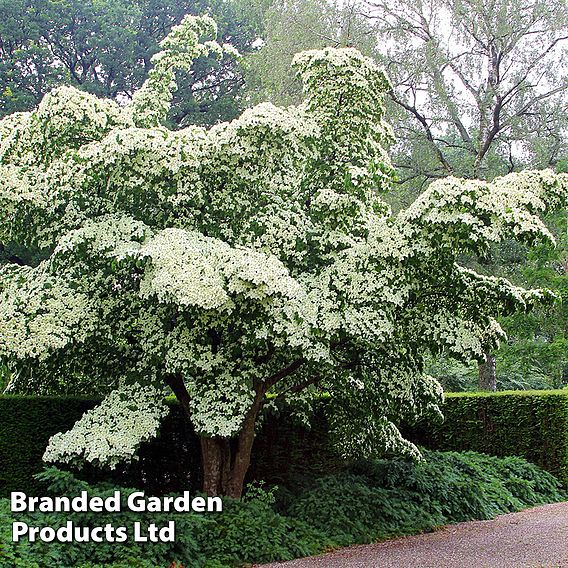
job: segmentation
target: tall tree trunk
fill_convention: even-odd
[[[202,486],[203,492],[210,496],[225,495],[225,488],[228,482],[231,468],[231,454],[230,441],[228,438],[216,437],[201,437],[201,450],[203,477]]]
[[[485,351],[485,360],[478,364],[479,376],[479,390],[495,392],[497,390],[496,379],[496,363],[495,356],[488,351]]]

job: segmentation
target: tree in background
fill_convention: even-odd
[[[228,41],[243,54],[250,50],[257,35],[265,0],[242,1],[204,0],[0,0],[0,115],[29,110],[36,106],[50,89],[57,85],[68,84],[97,95],[122,101],[128,101],[146,78],[152,55],[158,51],[158,41],[187,13],[198,15],[208,12],[216,17],[222,41]],[[172,105],[170,120],[177,125],[185,122],[209,124],[235,117],[241,111],[238,93],[243,84],[242,72],[235,59],[218,60],[205,55],[195,62],[192,68],[178,78],[179,89]]]
[[[566,10],[563,2],[505,0],[485,2],[454,0],[433,0],[429,2],[364,0],[322,4],[313,0],[276,0],[265,13],[262,29],[265,44],[259,53],[246,57],[252,76],[249,83],[264,97],[281,104],[296,103],[300,98],[299,85],[287,66],[298,50],[335,46],[352,46],[383,63],[393,84],[392,101],[388,109],[398,141],[393,151],[406,190],[424,187],[424,183],[450,174],[488,179],[527,167],[541,168],[554,167],[566,157],[567,97],[568,87],[565,65],[568,41]]]
[[[408,189],[448,174],[488,179],[527,167],[555,167],[568,152],[566,142],[568,90],[566,62],[568,40],[566,6],[564,2],[536,0],[493,0],[489,2],[473,0],[443,0],[425,2],[384,0],[368,0],[367,15],[376,25],[388,71],[394,82],[393,97],[399,144],[395,160]],[[479,365],[479,387],[484,390],[496,390],[497,383],[495,354],[486,352],[484,363]],[[494,247],[491,255],[482,260],[484,273],[499,275],[511,271],[505,250]],[[512,279],[522,281],[526,254],[522,254],[513,269],[517,273]],[[542,342],[536,329],[533,348]],[[556,307],[556,318],[562,316]],[[557,284],[553,277],[549,286]]]
[[[300,0],[274,0],[263,14],[261,45],[256,53],[252,53],[245,58],[246,93],[249,99],[256,102],[266,100],[279,105],[298,104],[302,99],[302,85],[291,65],[295,54],[305,50],[318,49],[325,47],[355,47],[365,55],[373,55],[376,42],[375,32],[365,19],[359,16],[359,2],[355,0],[342,1]]]
[[[43,459],[50,462],[80,464],[86,461],[109,468],[134,457],[137,445],[155,435],[164,412],[164,388],[172,390],[201,440],[205,492],[240,497],[249,464],[256,423],[263,407],[279,399],[307,401],[325,391],[332,396],[328,417],[343,455],[367,456],[380,451],[418,456],[418,450],[401,436],[396,424],[436,410],[442,394],[438,383],[423,372],[426,356],[444,350],[465,360],[481,356],[487,347],[495,347],[504,333],[495,319],[552,299],[547,291],[522,289],[503,279],[483,276],[458,264],[459,254],[483,254],[491,244],[512,236],[528,244],[552,238],[537,215],[567,201],[568,175],[548,171],[515,173],[488,183],[450,177],[433,183],[410,207],[393,215],[381,195],[393,185],[394,173],[384,146],[392,141],[382,99],[391,87],[378,65],[352,48],[305,51],[293,60],[304,83],[305,100],[299,107],[280,108],[266,102],[244,112],[239,119],[207,129],[195,126],[173,131],[164,126],[172,97],[175,69],[188,70],[199,55],[231,53],[214,40],[216,29],[212,19],[188,17],[166,37],[145,82],[127,107],[65,86],[49,93],[34,112],[11,114],[0,122],[1,174],[0,240],[43,251],[43,260],[34,265],[5,261],[0,268],[0,356],[17,373],[12,386],[22,392],[37,392],[61,378],[69,383],[87,376],[101,391],[116,387],[100,406],[85,415],[71,431],[53,437]]]
[[[554,167],[566,154],[567,99],[566,59],[568,42],[566,6],[564,0],[434,0],[428,1],[400,0],[367,0],[367,15],[374,24],[380,39],[381,50],[394,85],[393,99],[403,112],[399,138],[400,150],[397,164],[403,171],[405,178],[416,177],[423,182],[450,174],[487,179],[526,167]]]

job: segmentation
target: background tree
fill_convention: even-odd
[[[355,47],[365,55],[373,55],[376,42],[376,34],[366,19],[359,15],[360,3],[356,0],[323,2],[319,0],[272,0],[263,14],[260,35],[256,51],[245,57],[245,73],[247,97],[254,102],[268,100],[273,103],[281,105],[296,104],[302,100],[302,85],[291,66],[294,55],[302,51],[327,47]]]
[[[417,455],[417,449],[402,437],[395,424],[436,410],[442,394],[438,383],[423,372],[426,356],[445,351],[466,361],[497,345],[503,333],[495,318],[551,299],[545,290],[525,290],[504,279],[482,276],[458,264],[459,254],[483,254],[491,244],[512,236],[528,244],[552,238],[536,214],[566,202],[568,176],[547,171],[512,174],[489,183],[449,178],[435,182],[408,208],[393,216],[380,194],[393,185],[394,172],[384,148],[393,135],[384,120],[383,96],[391,87],[378,65],[352,48],[307,51],[294,58],[305,87],[305,103],[284,109],[265,103],[245,111],[239,119],[207,129],[195,126],[173,131],[164,126],[172,96],[174,69],[188,70],[197,56],[232,52],[214,41],[216,29],[212,19],[188,17],[167,36],[145,83],[127,107],[65,86],[49,93],[33,113],[16,113],[0,121],[1,174],[0,241],[43,251],[43,259],[36,266],[7,261],[0,267],[0,355],[17,374],[15,389],[34,392],[60,375],[68,381],[87,376],[102,390],[118,386],[99,407],[84,417],[72,431],[52,438],[45,460],[76,463],[82,460],[111,467],[132,456],[138,444],[155,434],[164,411],[163,396],[166,385],[174,393],[201,440],[205,492],[240,497],[249,463],[257,419],[265,403],[330,392],[329,419],[343,454],[363,456],[380,451]]]
[[[40,102],[45,94],[56,85],[69,84],[91,93],[126,102],[142,84],[151,66],[150,59],[158,50],[158,41],[187,13],[198,15],[208,13],[213,14],[219,24],[221,41],[228,41],[244,54],[248,52],[256,37],[265,2],[261,0],[229,0],[0,0],[0,114],[5,115],[17,111],[30,110]],[[238,94],[243,85],[243,74],[235,59],[219,60],[205,55],[178,78],[179,88],[173,102],[170,118],[176,125],[186,121],[203,124],[211,124],[237,115],[241,109]]]
[[[387,63],[387,70],[394,83],[394,100],[412,121],[406,120],[404,129],[400,129],[400,167],[410,175],[426,180],[451,174],[488,179],[525,167],[552,167],[567,153],[565,136],[568,83],[566,77],[567,19],[564,1],[522,0],[455,0],[415,1],[368,0],[368,14],[381,40],[382,53]]]

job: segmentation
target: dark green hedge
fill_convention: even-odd
[[[420,424],[404,432],[414,442],[432,449],[460,451],[471,450],[498,456],[516,455],[523,457],[555,475],[568,485],[568,390],[560,391],[516,391],[496,393],[448,394],[443,409],[446,419],[442,424]],[[99,400],[79,398],[30,397],[0,396],[0,496],[7,496],[11,490],[25,491],[30,494],[41,494],[46,490],[31,477],[44,468],[41,459],[50,436],[57,432],[70,429],[86,410],[96,405]],[[323,408],[319,408],[311,429],[300,427],[285,411],[266,417],[255,442],[249,479],[263,479],[271,483],[284,483],[293,476],[325,474],[339,470],[343,463],[333,452],[327,431]],[[151,493],[165,493],[199,488],[201,480],[199,440],[182,416],[177,403],[171,402],[172,411],[162,426],[157,440],[142,446],[139,460],[128,467],[104,474],[104,479],[123,485],[142,488]],[[101,471],[85,470],[80,476],[91,482],[102,481]],[[322,399],[322,406],[332,402]]]
[[[41,458],[46,447],[48,438],[58,432],[69,428],[86,410],[95,406],[98,401],[82,398],[36,397],[29,396],[1,396],[0,401],[0,496],[5,496],[11,491],[15,490],[33,493],[37,486],[31,475],[41,470]]]
[[[42,456],[51,435],[70,429],[85,411],[97,405],[100,399],[12,396],[0,396],[0,497],[7,496],[10,491],[24,491],[31,495],[42,495],[46,488],[32,478],[43,469]],[[92,483],[107,480],[122,485],[144,488],[148,492],[156,494],[198,489],[201,484],[200,449],[198,438],[184,419],[177,402],[169,401],[171,412],[161,425],[159,438],[141,447],[138,460],[129,466],[110,473],[88,468],[80,473],[80,477]],[[249,479],[261,479],[279,484],[293,475],[330,473],[338,469],[342,462],[332,452],[326,432],[325,419],[320,409],[313,427],[309,430],[300,426],[285,412],[266,417],[255,443]]]
[[[446,420],[440,424],[420,424],[406,433],[416,442],[431,449],[461,451],[470,450],[497,456],[517,455],[525,458],[553,474],[568,485],[568,390],[551,391],[506,391],[495,393],[448,393],[442,410]]]

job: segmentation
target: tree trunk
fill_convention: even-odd
[[[210,496],[225,495],[225,488],[227,484],[230,473],[231,463],[231,457],[230,440],[226,438],[216,437],[207,438],[202,436],[201,441],[202,467],[203,475],[202,488],[203,492]]]
[[[485,351],[485,361],[478,364],[479,376],[479,390],[495,392],[497,390],[496,379],[496,363],[495,356],[488,351]]]
[[[252,405],[246,415],[237,438],[209,437],[202,436],[200,440],[201,444],[203,479],[202,488],[204,493],[210,496],[224,495],[238,499],[242,494],[245,477],[249,467],[255,434],[255,427],[257,418],[264,401],[264,395],[272,382],[266,382],[255,385],[255,397]],[[190,398],[182,377],[178,375],[166,375],[165,381],[170,387],[178,400],[187,419],[191,421]]]
[[[203,480],[203,492],[210,496],[223,495],[237,499],[241,497],[245,479],[250,463],[252,450],[255,434],[255,427],[257,418],[262,405],[266,388],[257,385],[255,399],[244,420],[238,437],[234,440],[218,437],[201,437]]]

